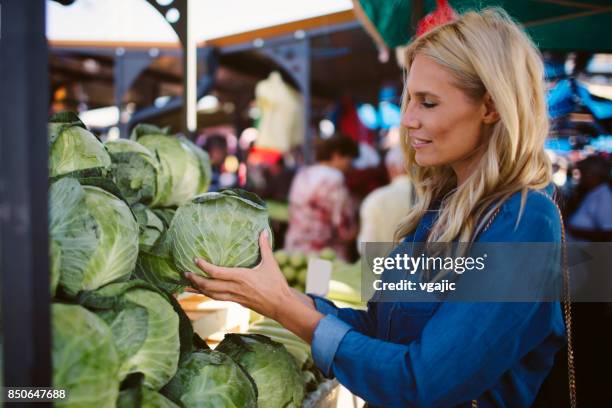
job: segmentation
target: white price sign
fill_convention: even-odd
[[[329,285],[332,269],[332,264],[330,261],[317,258],[309,258],[306,281],[306,288],[305,286],[306,293],[309,293],[323,297],[326,296],[329,290]]]

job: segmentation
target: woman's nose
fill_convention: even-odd
[[[410,110],[410,108],[408,108],[403,114],[401,118],[401,125],[402,125],[409,129],[418,129],[421,125],[419,120],[414,115]]]

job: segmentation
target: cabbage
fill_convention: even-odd
[[[107,174],[111,165],[111,159],[104,146],[93,134],[87,130],[76,114],[66,112],[51,117],[48,127],[50,142],[49,163],[50,177],[57,177],[71,174],[76,175],[80,172],[86,171],[90,174],[103,175]]]
[[[170,208],[165,208],[161,209],[159,208],[155,208],[157,209],[153,209],[154,214],[161,219],[163,223],[165,228],[168,228],[175,214],[175,210]]]
[[[209,350],[202,350],[191,354],[186,360],[182,361],[175,377],[163,388],[162,393],[175,402],[186,408],[196,407],[201,408],[257,408],[257,389],[251,377],[235,362],[228,356],[217,351]]]
[[[166,230],[166,227],[163,221],[150,209],[141,204],[137,204],[131,207],[138,221],[140,231],[139,240],[139,246],[141,250],[150,250],[160,238]]]
[[[99,317],[80,306],[76,305],[52,304],[52,319],[53,339],[52,350],[53,372],[53,386],[58,389],[65,389],[68,394],[68,400],[55,402],[55,407],[113,407],[117,398],[119,386],[119,379],[118,375],[119,361],[110,329]]]
[[[119,356],[120,364],[119,376],[122,380],[132,373],[144,373],[144,385],[155,390],[159,389],[171,379],[176,371],[180,353],[179,328],[179,317],[167,299],[161,294],[149,289],[148,285],[137,281],[110,284],[94,292],[84,293],[79,298],[80,303],[97,312],[110,326]]]
[[[190,149],[193,154],[197,157],[201,172],[200,177],[200,183],[198,189],[198,193],[203,193],[207,191],[211,181],[212,177],[212,170],[210,162],[210,158],[207,152],[192,142],[188,139],[182,136],[179,139],[184,145]]]
[[[121,391],[117,403],[117,408],[178,408],[180,407],[159,393],[146,387],[139,387]]]
[[[180,293],[189,283],[178,270],[171,258],[170,245],[166,235],[164,235],[158,245],[154,246],[150,251],[141,250],[139,254],[135,272],[136,277],[152,284],[158,288],[168,293]]]
[[[206,191],[210,182],[210,163],[207,153],[186,139],[167,135],[164,131],[153,126],[147,125],[135,129],[131,138],[136,140],[159,158],[162,173],[167,179],[165,186],[157,195],[151,206],[164,207],[176,206],[186,203],[195,196]]]
[[[66,293],[73,296],[82,290],[94,290],[108,283],[129,279],[135,266],[138,249],[138,225],[129,207],[121,200],[102,189],[91,186],[81,186],[78,181],[70,178],[63,178],[53,184],[50,190],[50,237],[60,249],[54,252],[59,255],[59,283]]]
[[[166,174],[161,171],[157,158],[151,154],[148,149],[136,142],[124,139],[105,142],[105,145],[110,155],[112,163],[112,173],[116,184],[122,195],[129,204],[139,203],[149,204],[156,201],[159,195],[163,192],[168,181]]]
[[[295,360],[283,345],[272,340],[266,336],[255,334],[227,334],[216,350],[227,354],[237,362],[249,373],[256,383],[258,391],[258,397],[257,404],[258,408],[300,407],[304,396],[304,378]]]
[[[258,241],[260,233],[265,229],[271,235],[265,203],[254,194],[238,189],[232,189],[219,192],[206,193],[195,198],[191,202],[180,207],[176,212],[168,232],[174,261],[179,270],[204,274],[193,262],[195,257],[204,259],[216,265],[235,267],[251,267],[256,265],[259,261],[260,254]]]
[[[170,218],[170,210],[156,211],[154,212],[145,207],[137,206],[134,210],[140,225],[140,237],[139,252],[135,272],[136,277],[152,284],[156,287],[168,293],[177,293],[183,290],[189,283],[179,271],[173,262],[170,247],[170,243],[166,231],[167,225],[166,221]],[[163,220],[155,214],[160,214],[166,217]]]
[[[311,366],[312,357],[311,356],[310,346],[300,338],[285,328],[277,322],[271,319],[264,317],[251,325],[247,331],[251,334],[257,334],[266,336],[275,341],[284,345],[287,350],[295,359],[301,369]]]
[[[59,283],[60,272],[61,260],[61,250],[59,245],[53,240],[51,240],[50,251],[50,256],[51,260],[50,271],[51,296],[54,297]]]
[[[310,346],[297,336],[272,319],[264,317],[253,323],[247,331],[251,334],[258,334],[266,336],[272,340],[282,344],[294,358],[302,371],[302,376],[307,390],[315,390],[320,382],[324,380],[323,374],[316,367],[312,358]]]

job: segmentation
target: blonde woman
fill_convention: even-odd
[[[407,79],[403,104],[402,139],[409,173],[417,190],[417,202],[399,228],[397,235],[406,242],[560,242],[562,233],[560,217],[551,196],[551,166],[543,148],[548,129],[543,79],[543,66],[540,55],[525,33],[501,9],[489,9],[479,12],[469,12],[413,41],[406,54]],[[255,270],[222,268],[200,261],[199,266],[216,279],[210,280],[187,274],[194,284],[204,293],[216,299],[235,301],[274,319],[310,343],[315,363],[327,375],[333,377],[373,407],[441,407],[470,406],[475,399],[480,407],[530,407],[553,364],[554,356],[565,342],[563,317],[559,302],[523,303],[502,302],[370,303],[367,311],[338,308],[324,299],[300,295],[289,288],[273,258],[266,236],[260,240],[263,261]]]

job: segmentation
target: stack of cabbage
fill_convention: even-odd
[[[206,192],[210,178],[210,166],[207,154],[189,141],[152,126],[142,126],[135,129],[132,139],[101,143],[74,114],[66,113],[53,117],[49,125],[50,145],[50,234],[53,349],[54,387],[68,390],[69,399],[56,405],[71,407],[256,407],[258,399],[276,401],[273,390],[264,389],[259,374],[251,378],[249,366],[221,352],[209,350],[205,343],[193,334],[191,324],[172,295],[186,286],[181,271],[196,271],[192,258],[197,256],[225,266],[254,266],[259,260],[258,236],[261,231],[269,228],[265,204],[258,197],[243,191]],[[304,389],[298,366],[286,351],[270,354],[271,343],[262,348],[244,343],[245,353],[264,366],[277,367],[275,375],[288,380],[277,385],[290,391],[291,397],[284,406],[299,406]]]

